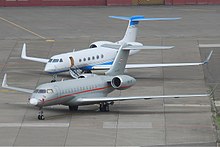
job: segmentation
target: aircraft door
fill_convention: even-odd
[[[73,57],[70,56],[69,58],[70,62],[70,68],[74,66],[74,61]]]
[[[60,97],[61,94],[61,90],[58,86],[54,86],[54,88],[56,92],[56,97]]]

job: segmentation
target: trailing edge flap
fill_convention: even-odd
[[[14,90],[23,92],[28,93],[32,93],[35,91],[33,90],[20,88],[8,86],[7,83],[7,74],[5,74],[3,79],[2,86],[4,88]]]
[[[211,95],[209,94],[189,94],[187,95],[169,95],[153,96],[140,96],[124,97],[106,97],[90,98],[81,98],[77,99],[77,102],[82,102],[80,103],[87,102],[103,102],[116,101],[131,100],[146,99],[144,100],[153,99],[169,98],[183,98],[198,97],[206,97]]]
[[[152,48],[152,50],[156,49],[160,50],[161,49],[171,49],[175,47],[173,46],[129,46],[122,48],[125,50],[139,50],[144,49],[149,50],[147,49],[151,50]],[[116,49],[119,49],[121,45],[113,44],[104,44],[100,46],[110,48]]]

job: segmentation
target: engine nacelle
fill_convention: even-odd
[[[132,86],[136,83],[136,81],[133,77],[126,75],[118,75],[120,76],[116,76],[112,79],[111,84],[112,87],[118,90],[123,90],[128,88]]]
[[[143,46],[143,44],[138,42],[128,42],[125,44],[129,45],[134,46]]]
[[[113,44],[113,42],[107,41],[95,41],[97,42],[93,42],[93,43],[89,45],[89,48],[92,48],[101,47],[101,45],[106,44]]]
[[[81,74],[81,76],[80,74],[78,78],[85,78],[97,76],[96,74]]]

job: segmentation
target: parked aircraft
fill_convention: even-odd
[[[74,51],[60,54],[52,56],[50,59],[45,59],[34,57],[28,57],[26,54],[26,43],[23,46],[21,57],[23,59],[39,62],[46,64],[44,71],[54,75],[58,73],[63,72],[69,71],[72,77],[76,78],[82,73],[91,73],[91,70],[96,70],[103,69],[103,65],[110,65],[104,67],[108,69],[112,63],[115,57],[120,46],[124,43],[126,43],[128,49],[133,49],[130,51],[130,55],[137,53],[141,49],[170,49],[175,46],[143,46],[143,43],[136,42],[137,30],[137,26],[140,21],[158,21],[177,20],[181,18],[144,18],[144,16],[133,16],[129,17],[119,16],[109,16],[112,18],[118,19],[125,20],[129,21],[127,29],[124,36],[121,40],[116,42],[104,41],[97,41],[90,44],[89,48],[78,51]],[[151,64],[137,64],[139,65],[134,64],[130,65],[128,64],[125,68],[134,68],[157,67],[163,67],[166,65],[160,64],[153,65]],[[182,64],[174,66],[184,66]],[[167,65],[168,67],[172,65]]]
[[[147,100],[149,99],[168,98],[172,97],[176,98],[183,97],[197,97],[208,96],[209,94],[184,95],[172,95],[150,96],[141,96],[119,97],[107,97],[108,94],[115,90],[123,90],[127,89],[135,84],[136,80],[132,77],[124,74],[124,70],[126,65],[130,50],[126,49],[126,44],[121,45],[117,54],[110,68],[105,75],[86,74],[86,76],[82,76],[77,79],[74,79],[43,84],[38,86],[35,90],[26,89],[9,86],[7,84],[7,75],[5,74],[2,84],[2,87],[5,88],[24,92],[32,94],[29,103],[40,108],[40,111],[38,117],[39,121],[44,119],[42,108],[46,106],[57,105],[59,104],[69,106],[69,110],[78,110],[78,106],[94,104],[100,104],[99,111],[109,112],[109,104],[114,104],[114,101],[134,100],[143,99]]]

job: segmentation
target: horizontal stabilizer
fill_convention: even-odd
[[[34,57],[28,57],[26,54],[26,44],[24,43],[23,45],[21,57],[23,59],[37,62],[46,63],[47,63],[49,59],[38,58]]]
[[[34,90],[20,88],[8,86],[7,83],[7,74],[5,74],[3,79],[2,86],[4,88],[14,90],[23,92],[28,93],[33,93]]]
[[[144,49],[149,50],[154,50],[159,49],[157,50],[167,49],[171,49],[175,47],[173,46],[127,46],[122,49],[127,50],[140,50]],[[120,47],[120,45],[114,44],[103,44],[102,47],[105,47],[115,49],[119,49]]]
[[[138,16],[125,17],[127,16],[108,16],[111,18],[123,20],[139,21],[166,21],[173,20],[177,20],[181,19],[181,17],[171,18],[145,18],[145,17],[141,15],[136,15]]]

